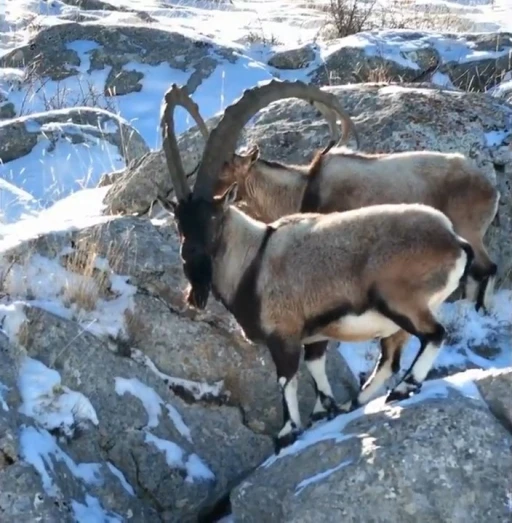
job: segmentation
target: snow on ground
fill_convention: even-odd
[[[184,470],[187,474],[184,482],[193,483],[196,481],[215,480],[215,476],[206,464],[201,460],[197,454],[191,453],[186,457],[183,449],[173,442],[159,438],[146,431],[145,442],[153,445],[159,450],[165,454],[167,464],[171,468],[178,468]]]
[[[148,415],[148,419],[147,428],[153,428],[158,426],[162,405],[166,408],[169,418],[173,423],[180,434],[189,441],[192,442],[190,430],[184,421],[177,409],[170,404],[164,402],[162,398],[152,389],[135,378],[128,379],[120,377],[115,377],[115,389],[117,394],[121,396],[128,393],[139,399],[142,403]]]
[[[80,503],[76,500],[72,500],[72,507],[74,515],[77,521],[81,523],[95,523],[99,522],[106,523],[122,523],[124,519],[120,515],[113,513],[108,513],[102,508],[98,499],[86,493],[85,499],[85,503]]]
[[[181,378],[172,377],[161,372],[150,358],[141,351],[137,349],[132,349],[131,358],[138,363],[145,366],[166,383],[172,390],[179,389],[185,391],[193,397],[197,402],[209,398],[218,398],[222,393],[222,389],[224,384],[224,380],[220,380],[211,385],[204,382],[197,382]]]
[[[115,377],[115,392],[121,396],[129,394],[139,399],[147,412],[148,421],[144,429],[146,433],[145,440],[148,444],[152,444],[165,454],[168,467],[181,469],[187,472],[186,482],[192,483],[196,480],[215,480],[215,475],[197,454],[191,452],[187,457],[185,450],[174,442],[156,437],[148,430],[158,426],[163,405],[168,416],[180,434],[192,444],[192,438],[191,433],[177,409],[169,403],[165,403],[156,391],[135,378],[128,379],[120,377]]]
[[[42,428],[40,429],[33,426],[25,426],[21,428],[20,438],[20,454],[23,460],[34,466],[34,467],[41,477],[42,485],[46,493],[51,496],[57,496],[60,490],[53,480],[50,473],[54,471],[54,466],[53,461],[61,462],[65,464],[74,477],[81,480],[86,484],[91,485],[100,485],[104,482],[100,472],[101,465],[98,463],[86,463],[76,464],[59,446],[55,438],[46,430]]]
[[[5,400],[4,395],[8,390],[9,390],[7,386],[6,386],[0,382],[0,406],[4,412],[10,411],[9,410],[9,408]]]
[[[80,392],[73,391],[61,384],[61,378],[58,372],[49,368],[41,362],[35,359],[26,357],[20,369],[18,384],[22,401],[20,412],[32,418],[42,427],[47,430],[60,429],[63,435],[72,436],[77,424],[86,421],[91,421],[95,426],[99,424],[96,412],[89,400]]]
[[[50,259],[35,253],[24,263],[0,264],[3,275],[3,291],[12,299],[22,299],[31,296],[24,302],[28,305],[34,305],[67,319],[75,319],[84,329],[100,336],[109,335],[115,339],[125,330],[124,313],[133,308],[133,297],[137,289],[127,282],[128,278],[109,271],[108,278],[110,283],[108,299],[101,296],[103,279],[97,282],[93,276],[94,269],[104,270],[108,262],[100,258],[95,258],[89,270],[84,273],[75,272],[70,268],[63,267],[57,258]]]

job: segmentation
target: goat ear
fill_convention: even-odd
[[[223,208],[226,209],[237,201],[238,195],[238,186],[237,182],[233,182],[222,195],[214,197],[215,201],[222,204]]]

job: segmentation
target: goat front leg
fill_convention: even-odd
[[[325,418],[331,419],[342,412],[336,402],[325,370],[326,360],[326,353],[328,345],[328,340],[304,345],[305,353],[305,362],[309,372],[313,378],[316,395],[316,402],[310,418],[310,425],[314,422]]]
[[[298,371],[300,359],[301,344],[287,340],[283,337],[273,334],[267,339],[267,345],[271,353],[276,369],[278,382],[281,390],[283,405],[283,425],[275,440],[275,453],[278,454],[280,450],[294,443],[298,436],[303,431],[301,421],[297,394],[298,386]]]

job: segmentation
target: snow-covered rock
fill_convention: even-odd
[[[430,81],[443,87],[448,87],[471,91],[485,91],[500,83],[507,73],[512,70],[512,34],[507,32],[458,34],[408,30],[378,30],[359,33],[330,42],[322,51],[322,60],[308,75],[314,83],[334,85],[372,81],[406,82],[421,81]]]
[[[2,197],[0,207],[4,223],[19,220],[23,215],[46,206],[78,190],[96,186],[101,175],[116,169],[149,152],[149,148],[139,133],[123,118],[104,110],[84,107],[43,112],[0,122],[0,177],[2,184]]]

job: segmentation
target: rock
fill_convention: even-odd
[[[483,33],[479,34],[464,34],[456,37],[458,41],[463,40],[467,41],[474,53],[480,53],[481,57],[476,60],[470,60],[466,62],[459,60],[446,61],[440,68],[440,72],[447,73],[456,87],[466,90],[484,92],[500,83],[507,73],[512,72],[512,33],[501,32],[494,34]],[[485,56],[486,51],[490,56]]]
[[[392,56],[388,58],[377,53],[368,53],[367,49],[359,46],[350,46],[344,45],[337,50],[329,52],[325,56],[322,65],[312,71],[309,76],[312,82],[318,85],[339,85],[372,81],[409,82],[422,81],[429,71],[437,66],[440,60],[438,52],[432,48],[423,49],[415,52],[422,57],[416,62],[406,58],[399,61]]]
[[[88,73],[112,67],[102,92],[111,93],[119,82],[118,77],[125,78],[122,82],[123,93],[138,92],[140,83],[133,80],[135,76],[133,70],[123,68],[132,62],[154,66],[166,62],[171,68],[183,71],[193,71],[186,84],[188,91],[192,94],[200,83],[211,74],[222,58],[234,60],[231,50],[219,47],[214,48],[218,55],[212,54],[213,45],[204,41],[191,39],[178,33],[146,25],[108,25],[94,22],[64,23],[44,28],[26,44],[0,57],[0,67],[23,67],[27,64],[34,64],[30,74],[57,81],[78,74],[82,60],[89,60]],[[84,40],[96,44],[82,56],[74,49],[72,43]]]
[[[512,157],[508,148],[509,134],[512,128],[512,111],[509,105],[499,100],[482,94],[439,90],[432,88],[416,88],[412,85],[362,84],[324,88],[336,94],[356,124],[361,140],[361,150],[368,152],[386,152],[428,149],[442,151],[458,151],[468,155],[497,184],[502,196],[500,204],[500,225],[491,225],[486,241],[499,268],[499,280],[508,285],[512,282],[512,245],[508,240],[512,235]],[[264,157],[292,163],[306,163],[310,161],[315,150],[324,147],[328,139],[328,126],[319,114],[305,102],[291,99],[276,102],[270,110],[261,111],[247,127],[238,144],[258,143]],[[138,167],[128,170],[111,186],[104,199],[106,213],[119,214],[146,213],[157,196],[157,186],[168,192],[172,188],[162,150],[147,155]],[[203,138],[194,128],[179,136],[178,140],[186,172],[192,173],[203,149]],[[214,124],[213,119],[206,124],[211,128]],[[193,174],[188,178],[193,183]]]
[[[426,393],[423,401],[404,402],[396,406],[375,406],[366,416],[357,411],[314,429],[284,455],[268,460],[231,492],[231,501],[234,520],[250,523],[263,521],[300,523],[342,521],[463,521],[467,522],[494,521],[508,521],[510,517],[510,489],[509,472],[512,466],[512,437],[478,399],[464,397],[459,391],[445,389],[441,398],[434,398]]]
[[[498,369],[487,372],[482,372],[475,380],[476,385],[486,403],[495,417],[512,433],[512,367],[500,370]]]
[[[77,7],[82,10],[87,11],[91,10],[98,11],[125,11],[126,9],[122,6],[117,6],[113,4],[99,0],[61,0],[66,4],[72,6]]]
[[[385,30],[381,31],[369,31],[332,41],[323,53],[324,59],[321,65],[308,74],[313,82],[322,85],[337,85],[373,81],[404,82],[418,82],[433,79],[432,74],[436,72],[442,75],[435,80],[440,81],[444,76],[454,87],[465,90],[483,92],[501,82],[503,78],[511,69],[512,37],[510,33],[483,34],[457,33],[433,34],[429,32],[402,30]],[[475,52],[479,53],[477,58]]]
[[[0,119],[8,119],[16,117],[16,113],[14,105],[10,102],[5,102],[7,103],[2,103],[0,106]]]
[[[246,341],[233,318],[220,303],[211,298],[206,311],[200,314],[193,314],[185,308],[183,296],[186,283],[182,268],[177,235],[174,225],[154,225],[147,220],[128,217],[111,220],[107,223],[59,234],[46,234],[3,252],[5,264],[15,263],[18,268],[31,266],[34,253],[64,265],[70,265],[70,259],[59,254],[72,249],[77,257],[87,259],[87,253],[94,253],[101,259],[105,259],[117,274],[126,275],[137,291],[134,295],[132,308],[126,311],[123,326],[118,332],[110,331],[115,350],[130,353],[132,347],[141,350],[163,375],[212,384],[223,381],[222,401],[241,409],[246,424],[259,433],[272,434],[280,428],[282,411],[274,364],[266,347],[255,345]],[[338,401],[343,402],[359,384],[338,352],[333,347],[329,352],[328,374]],[[313,407],[314,392],[308,372],[302,364],[300,382],[301,411],[306,421]],[[84,328],[93,318],[85,317],[83,322]],[[8,288],[10,284],[9,278],[3,285]],[[88,301],[79,296],[77,301]],[[173,388],[182,395],[186,392]]]
[[[280,51],[276,53],[268,60],[268,64],[273,67],[280,69],[300,69],[308,67],[315,58],[316,52],[315,46],[308,44],[297,48]]]
[[[106,95],[111,96],[118,96],[128,94],[134,92],[139,92],[143,89],[140,83],[144,76],[141,72],[135,71],[127,71],[123,70],[115,72],[113,68],[105,84]]]
[[[0,160],[5,164],[29,154],[39,141],[44,138],[54,142],[60,139],[64,138],[74,144],[87,142],[91,140],[104,140],[117,147],[124,159],[128,162],[148,152],[149,148],[140,134],[126,121],[122,118],[105,110],[85,107],[56,110],[16,118],[7,122],[0,122]]]
[[[157,375],[129,359],[115,356],[101,340],[81,330],[77,324],[33,307],[25,311],[27,318],[23,343],[27,345],[29,355],[56,369],[69,387],[85,394],[95,408],[99,421],[99,431],[90,442],[79,437],[67,450],[76,461],[90,461],[102,454],[122,472],[141,498],[148,496],[159,510],[172,510],[174,522],[188,520],[199,511],[215,504],[239,476],[250,470],[271,451],[271,443],[268,437],[256,435],[244,426],[238,409],[231,407],[215,407],[187,404],[174,395]],[[168,464],[162,451],[166,441],[172,441],[183,450],[184,458],[208,468],[208,481],[198,480],[191,464],[187,472]],[[153,424],[150,413],[134,395],[138,390],[145,394],[139,397],[147,402],[150,394],[162,398],[164,410],[171,408],[170,415],[159,415],[158,427]],[[126,392],[119,393],[119,381],[126,386]]]

